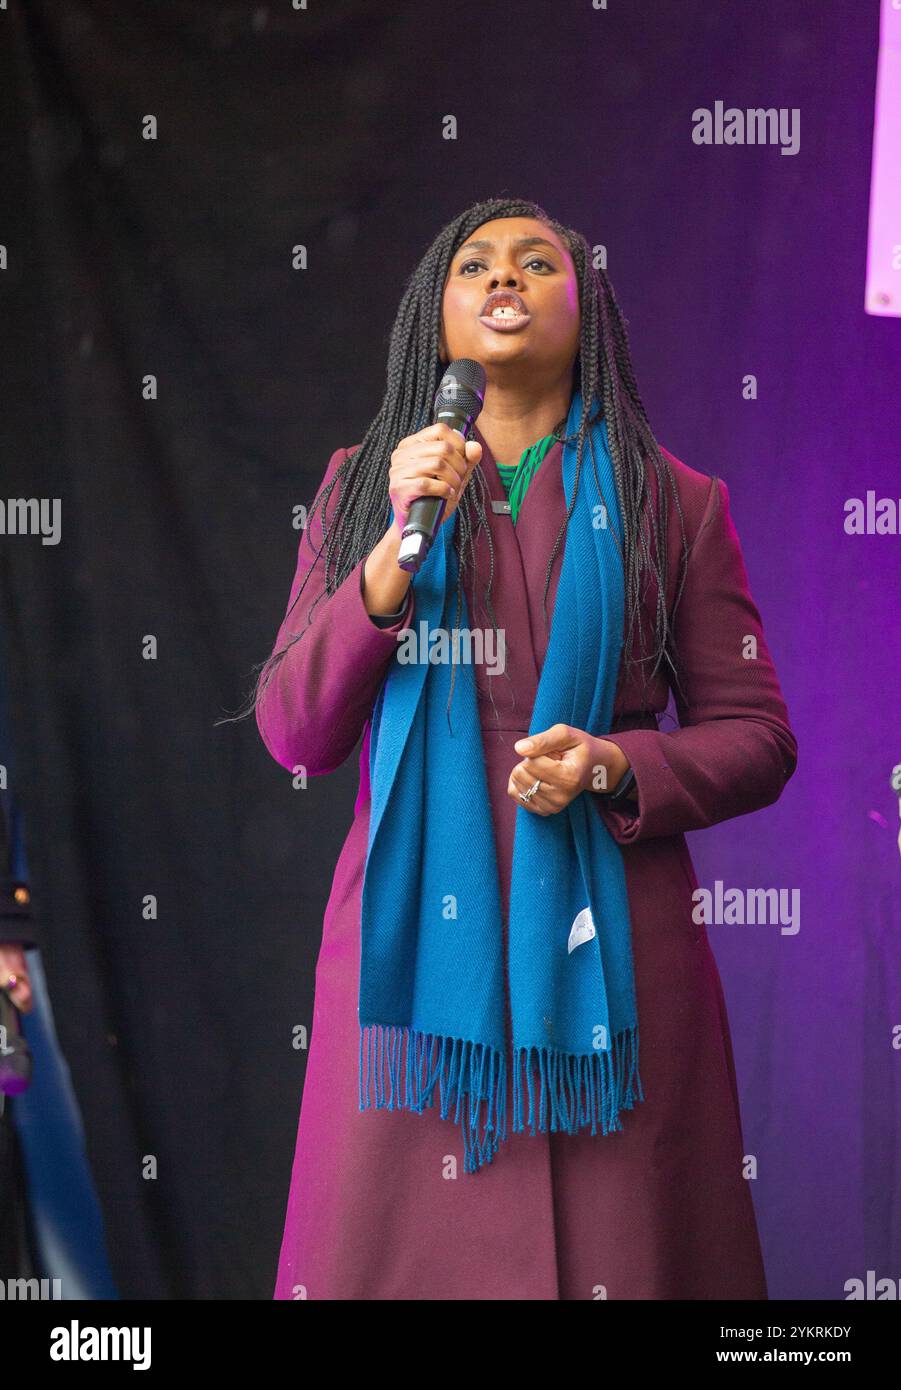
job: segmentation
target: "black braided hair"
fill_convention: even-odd
[[[322,508],[324,563],[324,596],[330,596],[386,534],[392,510],[387,487],[390,457],[400,440],[430,424],[435,392],[443,370],[439,355],[443,292],[448,270],[456,250],[484,223],[502,217],[530,217],[551,226],[571,254],[578,279],[581,316],[580,347],[573,365],[573,388],[579,383],[584,405],[578,435],[576,476],[573,496],[547,564],[543,616],[548,627],[547,595],[552,567],[577,495],[585,438],[591,446],[588,404],[597,399],[605,416],[623,527],[622,559],[624,571],[625,598],[622,680],[628,680],[641,667],[641,711],[647,712],[647,689],[662,662],[679,685],[675,632],[666,610],[668,500],[663,484],[669,483],[680,518],[683,552],[674,610],[682,591],[687,554],[684,519],[671,467],[654,438],[634,377],[624,320],[605,270],[595,266],[584,235],[562,225],[530,200],[496,198],[477,202],[447,224],[431,244],[407,282],[390,336],[385,397],[360,446],[343,460],[309,512]],[[457,507],[454,543],[458,564],[455,627],[460,623],[464,577],[480,530],[486,534],[490,558],[486,605],[496,634],[498,630],[490,597],[494,572],[494,550],[486,513],[488,490],[480,465],[475,468]],[[306,627],[255,669],[260,672],[248,706],[236,719],[254,711],[275,668],[292,645],[303,637]],[[647,651],[643,602],[651,574],[658,580],[652,646]],[[650,507],[645,462],[655,469],[658,483],[656,508]],[[330,520],[325,511],[336,484],[340,492]],[[639,659],[632,657],[637,626]],[[308,573],[291,607],[298,601],[309,578]],[[318,602],[309,610],[307,628]]]

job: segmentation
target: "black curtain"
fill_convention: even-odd
[[[311,499],[333,447],[358,441],[379,402],[389,324],[411,262],[444,210],[401,194],[407,156],[392,114],[392,80],[404,67],[404,6],[385,16],[364,3],[310,8],[209,3],[19,4],[11,4],[3,53],[4,126],[14,134],[5,182],[4,493],[60,500],[61,538],[55,546],[24,536],[3,542],[4,618],[9,628],[16,735],[36,911],[46,931],[45,961],[61,1043],[72,1070],[116,1276],[123,1297],[271,1297],[306,1059],[292,1044],[298,1024],[311,1028],[313,972],[330,874],[353,808],[354,765],[298,794],[262,747],[254,722],[215,725],[240,707],[283,615],[296,555],[295,506]],[[398,207],[410,204],[409,220],[395,246]],[[308,269],[294,269],[295,246],[308,247]],[[157,118],[157,139],[143,139],[146,115]]]

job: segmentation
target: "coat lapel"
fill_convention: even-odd
[[[566,510],[562,482],[562,444],[557,442],[543,459],[526,492],[516,525],[509,514],[492,510],[490,502],[505,503],[506,496],[493,453],[476,425],[472,433],[484,449],[480,463],[488,494],[487,517],[494,553],[494,570],[492,578],[491,556],[485,535],[480,535],[477,551],[475,595],[468,596],[471,614],[477,613],[472,620],[474,626],[491,625],[482,598],[491,577],[495,620],[506,632],[509,670],[515,671],[517,688],[521,693],[521,727],[527,726],[546,650],[562,556],[562,542],[555,557],[547,595],[548,627],[543,615],[543,595],[547,563]]]

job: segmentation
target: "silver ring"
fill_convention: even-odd
[[[12,992],[17,987],[18,981],[18,977],[14,974],[10,974],[8,977],[6,982],[1,986],[4,991]]]
[[[527,803],[532,797],[540,786],[540,779],[535,781],[528,791],[527,793],[518,793],[520,800]]]

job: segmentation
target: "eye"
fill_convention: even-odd
[[[459,274],[463,275],[470,266],[475,266],[485,268],[484,264],[481,260],[475,259],[470,259],[461,264],[459,268]],[[540,265],[552,270],[554,269],[550,262],[539,256],[533,256],[524,264],[529,265]]]

